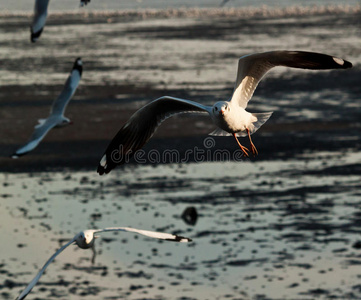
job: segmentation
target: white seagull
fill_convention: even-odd
[[[29,140],[26,144],[17,150],[12,156],[12,158],[18,158],[18,157],[26,154],[36,148],[37,146],[51,129],[55,127],[62,127],[72,123],[68,118],[64,117],[64,112],[68,103],[77,89],[82,73],[82,62],[81,58],[77,58],[74,63],[73,68],[68,78],[62,91],[58,97],[54,101],[50,113],[49,117],[46,119],[39,119],[34,131]]]
[[[256,132],[271,116],[272,112],[262,113],[251,113],[245,110],[258,84],[265,74],[274,67],[279,66],[306,69],[345,69],[353,67],[351,63],[340,58],[318,53],[298,51],[272,51],[268,52],[245,55],[239,59],[237,76],[233,94],[230,100],[217,102],[212,106],[206,106],[193,101],[166,96],[161,97],[151,102],[135,112],[115,136],[108,146],[100,161],[97,171],[100,175],[108,173],[117,165],[122,164],[148,141],[162,122],[171,116],[182,113],[208,113],[218,129],[209,134],[219,136],[233,135],[244,154],[248,156],[248,149],[240,144],[237,137],[248,136],[252,152],[255,156],[258,152],[252,141],[250,135]]]
[[[49,0],[36,0],[35,2],[34,11],[34,15],[32,24],[30,28],[31,30],[31,42],[35,43],[40,36],[44,28],[46,21],[47,17]]]
[[[50,263],[66,248],[70,245],[74,243],[82,249],[87,249],[92,248],[94,252],[94,240],[99,237],[93,235],[97,233],[115,231],[132,232],[136,233],[153,238],[170,241],[177,242],[191,242],[192,240],[188,238],[180,236],[167,233],[149,231],[126,227],[109,227],[111,228],[99,229],[91,229],[80,232],[73,237],[69,242],[64,245],[51,256],[38,273],[34,278],[18,297],[17,300],[21,300],[25,298],[36,284]]]

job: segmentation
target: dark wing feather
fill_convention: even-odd
[[[152,136],[160,124],[166,119],[176,114],[194,112],[211,112],[211,108],[192,101],[165,96],[151,102],[137,111],[119,131],[112,140],[108,146],[98,166],[97,172],[101,175],[105,173],[108,173],[117,165],[123,164],[134,155],[135,152],[143,147]]]
[[[47,16],[47,12],[49,1],[50,0],[36,0],[35,3],[34,10],[34,14],[33,21],[31,27],[31,42],[36,42],[36,41],[40,36],[42,32],[46,22]]]
[[[332,69],[345,69],[353,67],[351,63],[343,59],[319,53],[299,51],[270,51],[272,52],[258,53],[244,56],[239,59],[236,83],[231,101],[240,104],[238,105],[245,109],[254,92],[258,84],[266,74],[270,70],[274,67],[281,66],[295,68],[319,70]]]

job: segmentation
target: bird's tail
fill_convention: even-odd
[[[253,128],[249,128],[250,130],[250,134],[252,134],[256,132],[271,116],[273,112],[269,112],[265,113],[252,113],[252,116],[256,118],[256,121],[252,122]]]

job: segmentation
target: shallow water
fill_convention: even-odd
[[[359,250],[354,247],[359,238],[360,231],[359,212],[361,205],[359,194],[360,153],[348,153],[338,160],[338,153],[318,153],[317,157],[304,155],[288,161],[203,163],[195,164],[146,166],[141,165],[119,169],[105,177],[100,177],[93,172],[66,172],[27,174],[1,174],[2,190],[0,235],[2,241],[0,266],[4,284],[0,291],[4,299],[13,299],[30,280],[45,261],[61,244],[82,229],[126,226],[172,232],[193,238],[194,242],[187,245],[161,242],[126,233],[104,234],[95,242],[98,253],[94,267],[90,263],[91,252],[69,247],[49,268],[29,297],[77,299],[84,292],[88,299],[114,299],[123,296],[129,299],[182,299],[263,298],[331,297],[361,297],[359,286],[361,257]],[[197,208],[199,217],[195,226],[186,225],[179,216],[188,205]]]

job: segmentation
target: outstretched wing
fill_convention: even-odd
[[[211,107],[202,105],[196,102],[167,96],[164,96],[151,102],[137,111],[132,116],[127,122],[119,131],[108,146],[98,166],[97,172],[101,175],[105,173],[109,173],[116,165],[124,163],[151,138],[157,128],[163,121],[172,116],[180,113],[199,112],[197,113],[206,112],[211,113]]]
[[[28,142],[17,150],[16,151],[16,152],[12,154],[12,158],[17,158],[26,154],[31,151],[38,146],[38,145],[50,130],[57,125],[57,123],[55,119],[50,117],[44,120],[39,120],[39,124],[35,126],[35,129]]]
[[[242,108],[246,108],[248,102],[251,98],[258,84],[267,72],[274,67],[278,66],[282,66],[294,68],[321,70],[330,69],[342,69],[351,68],[352,64],[349,62],[339,58],[319,53],[298,51],[272,51],[270,52],[260,53],[244,56],[239,59],[237,77],[233,94],[231,101],[239,104]]]
[[[19,296],[17,299],[17,300],[21,300],[26,298],[26,297],[39,280],[45,270],[50,263],[66,248],[74,242],[75,242],[76,236],[73,239],[64,245],[52,255],[42,268],[34,278],[23,291]]]
[[[189,242],[193,241],[189,238],[172,234],[159,232],[149,231],[126,227],[111,227],[103,229],[95,230],[94,229],[94,233],[117,231],[132,232],[136,233],[153,238],[155,238],[169,241],[180,242]]]
[[[63,115],[65,110],[68,103],[71,99],[75,92],[79,84],[81,78],[82,72],[82,62],[81,58],[77,58],[74,63],[72,70],[69,76],[66,81],[63,89],[59,96],[54,101],[51,110],[51,114],[56,115]]]
[[[31,41],[34,42],[39,38],[42,32],[46,22],[47,16],[47,12],[49,1],[50,0],[36,0],[35,3],[34,10],[34,14],[33,21],[31,27]]]

